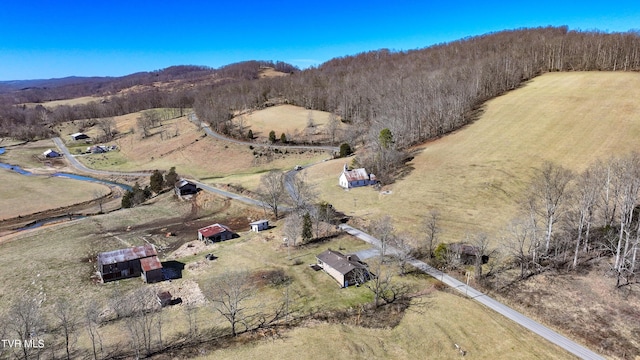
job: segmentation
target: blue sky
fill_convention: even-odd
[[[151,71],[174,65],[204,65],[216,68],[230,63],[248,60],[265,60],[284,61],[303,68],[320,64],[332,58],[383,48],[398,50],[414,49],[496,31],[526,27],[567,25],[572,30],[627,31],[640,28],[640,1],[609,3],[600,1],[542,0],[521,5],[517,2],[491,1],[371,1],[330,0],[309,2],[295,1],[214,1],[176,0],[42,1],[6,1],[0,9],[0,80],[44,79],[71,76],[119,76],[141,71]]]

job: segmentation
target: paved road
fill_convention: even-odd
[[[323,146],[297,145],[280,145],[264,144],[246,141],[243,141],[227,137],[224,136],[214,131],[206,124],[200,121],[194,113],[190,113],[188,116],[189,120],[190,121],[203,128],[203,129],[208,136],[224,141],[244,145],[250,145],[256,147],[261,147],[282,149],[299,150],[322,150],[327,151],[333,153],[339,153],[339,147]]]
[[[92,169],[87,167],[76,159],[70,152],[62,140],[58,137],[54,137],[53,140],[56,145],[69,161],[72,167],[76,168],[78,170],[89,174],[105,176],[118,176],[131,177],[150,176],[152,172],[129,172],[109,171]]]
[[[500,303],[487,295],[453,278],[417,259],[411,259],[409,263],[425,273],[435,278],[440,280],[447,285],[506,317],[571,353],[583,359],[604,359],[603,357],[548,328],[505,305]],[[381,242],[377,239],[359,230],[345,224],[341,224],[340,228],[344,231],[358,238],[379,248],[381,247]],[[393,255],[398,251],[391,247],[387,246],[386,250],[387,254]]]

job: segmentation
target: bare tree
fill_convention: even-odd
[[[138,357],[140,356],[140,350],[144,350],[146,355],[151,355],[154,343],[153,339],[157,338],[160,344],[162,343],[161,335],[162,321],[160,304],[158,303],[156,293],[152,287],[143,287],[135,290],[127,295],[125,305],[127,308],[128,317],[127,315],[124,322],[130,337],[132,347]]]
[[[545,245],[545,253],[548,253],[550,247],[553,234],[553,227],[562,214],[564,203],[567,197],[567,186],[572,179],[572,173],[568,170],[560,166],[550,162],[545,162],[532,182],[531,189],[531,198],[536,210],[543,218],[546,224]]]
[[[393,240],[395,233],[395,229],[393,225],[391,217],[386,215],[372,222],[371,227],[372,231],[381,242],[381,252],[380,256],[383,262],[386,255],[388,247]]]
[[[99,329],[100,327],[100,309],[96,301],[89,301],[84,313],[85,327],[89,335],[92,345],[94,360],[97,360],[102,357],[103,351],[103,347],[102,336]],[[100,357],[97,355],[100,354]]]
[[[510,223],[507,229],[507,240],[505,241],[508,250],[513,259],[514,263],[520,267],[520,278],[523,279],[527,276],[529,268],[532,262],[532,258],[535,244],[529,220],[524,220],[516,219]]]
[[[116,124],[115,120],[111,117],[105,117],[107,118],[102,118],[97,120],[97,125],[99,128],[103,133],[105,141],[109,141],[112,140],[116,132]]]
[[[41,301],[35,297],[27,295],[27,296],[13,303],[9,310],[7,327],[10,333],[15,337],[12,338],[31,342],[41,340],[40,337],[44,328],[44,323],[41,312]],[[21,355],[25,360],[31,358],[32,355],[38,355],[39,347],[35,346],[21,346],[20,349],[22,353]]]
[[[337,116],[333,113],[331,113],[329,117],[329,119],[326,125],[325,126],[325,130],[330,140],[331,145],[336,143],[336,138],[338,131],[340,127],[340,121]]]
[[[283,200],[285,194],[284,183],[284,172],[277,170],[272,170],[261,177],[260,184],[257,193],[264,206],[272,211],[276,219],[278,219],[278,210]]]
[[[479,233],[470,241],[474,248],[474,264],[475,272],[474,276],[477,281],[480,281],[484,278],[482,265],[486,262],[484,261],[488,255],[488,250],[490,242],[488,236],[484,233]]]
[[[601,181],[597,178],[597,174],[592,169],[588,169],[581,173],[576,180],[575,202],[577,206],[577,220],[578,224],[577,228],[578,232],[575,247],[573,263],[574,270],[577,266],[579,250],[583,242],[585,251],[587,251],[590,226],[591,225],[594,211],[600,190],[602,186]]]
[[[289,173],[292,175],[286,175],[287,187],[288,192],[294,207],[294,211],[300,214],[308,211],[317,196],[317,192],[315,186],[306,181],[306,176],[302,174],[295,175],[295,173]]]
[[[76,306],[67,299],[65,298],[60,298],[56,300],[53,315],[56,318],[58,327],[61,329],[65,344],[66,356],[68,360],[71,360],[71,353],[77,339],[76,332],[79,321],[76,310]]]
[[[413,252],[412,242],[408,234],[400,234],[393,237],[391,241],[392,245],[394,249],[394,255],[397,259],[400,270],[400,275],[403,276],[406,274],[407,268],[408,263],[411,258],[412,250]]]
[[[254,298],[256,291],[255,287],[247,272],[228,272],[211,281],[207,288],[206,292],[216,311],[230,323],[232,336],[236,336],[239,330],[237,326],[244,325],[244,331],[250,329],[251,323],[256,317],[257,310],[250,305],[251,300]]]
[[[438,237],[441,231],[439,224],[441,216],[439,210],[431,210],[427,216],[424,223],[425,235],[425,246],[428,258],[431,259],[433,255],[434,248],[438,241]]]
[[[297,242],[297,239],[301,236],[302,232],[302,217],[297,213],[291,213],[286,217],[283,232],[287,239],[287,246],[296,246]]]

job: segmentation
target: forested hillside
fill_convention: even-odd
[[[219,129],[229,122],[229,111],[258,106],[270,98],[284,98],[291,103],[312,109],[333,112],[352,123],[362,132],[369,131],[374,139],[382,128],[390,128],[394,136],[396,147],[403,148],[448,133],[473,120],[475,111],[483,102],[518,86],[541,73],[553,71],[584,71],[588,70],[635,71],[640,70],[640,33],[611,33],[570,31],[564,26],[498,32],[405,52],[396,52],[385,49],[330,60],[317,68],[306,70],[287,78],[269,79],[248,83],[244,82],[200,92],[196,98],[196,110],[200,117],[217,125]],[[347,139],[365,139],[365,133],[348,134]]]

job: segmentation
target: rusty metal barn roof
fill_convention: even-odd
[[[356,169],[350,170],[344,172],[348,182],[354,181],[365,180],[369,180],[369,176],[365,169],[366,168],[360,168]]]
[[[197,231],[202,234],[203,237],[207,237],[207,238],[215,235],[220,234],[226,231],[230,231],[231,233],[231,229],[224,225],[218,224],[214,224],[200,229]]]
[[[147,272],[152,270],[161,269],[162,269],[162,265],[157,256],[152,256],[150,257],[144,258],[140,260],[141,266],[143,271]]]
[[[144,244],[146,245],[122,249],[115,250],[98,254],[98,263],[103,264],[112,264],[129,261],[137,259],[145,258],[153,256],[157,256],[157,252],[155,248],[152,244]]]

